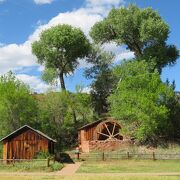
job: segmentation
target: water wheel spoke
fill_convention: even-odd
[[[116,133],[115,135],[112,136],[114,137],[120,134],[118,133],[120,132]]]
[[[101,132],[98,132],[98,134],[104,135],[104,136],[108,137],[110,136]]]
[[[113,128],[112,133],[112,137],[114,135],[115,127],[116,127],[116,123],[115,122]]]
[[[112,135],[109,130],[105,122],[104,124],[110,136]]]

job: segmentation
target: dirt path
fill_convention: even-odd
[[[58,172],[56,173],[59,175],[74,175],[79,168],[81,166],[82,162],[77,162],[73,164],[66,164],[65,167]]]

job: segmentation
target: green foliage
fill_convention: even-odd
[[[1,142],[0,144],[0,159],[4,158],[3,157],[3,146]]]
[[[40,40],[39,41],[35,41],[32,45],[32,50],[33,54],[35,54],[38,60],[38,63],[45,65],[46,69],[46,70],[50,68],[53,69],[55,73],[53,73],[53,75],[55,75],[59,77],[60,78],[61,86],[62,89],[65,89],[65,86],[63,76],[74,72],[78,64],[78,58],[84,58],[88,53],[90,46],[89,42],[86,37],[83,33],[79,28],[73,28],[72,26],[63,24],[65,25],[58,25],[42,32],[40,36]],[[46,76],[45,80],[48,79],[48,82],[54,79],[54,77],[50,76],[52,78],[50,78]],[[51,75],[52,75],[52,71],[51,69]]]
[[[127,133],[128,135],[135,136],[139,141],[144,142],[149,142],[153,141],[154,142],[161,136],[167,135],[167,131],[169,127],[169,121],[168,117],[169,113],[169,108],[167,107],[167,103],[173,95],[173,89],[169,86],[166,85],[161,81],[159,73],[155,71],[153,72],[148,69],[152,69],[150,65],[144,61],[132,61],[128,62],[123,62],[120,66],[116,67],[114,71],[115,75],[119,78],[119,82],[117,88],[114,92],[109,98],[110,105],[111,109],[111,114],[115,117],[122,121],[122,123],[125,123],[124,128],[128,127]]]
[[[74,94],[64,91],[62,92],[56,92],[58,93],[52,92],[47,94],[38,99],[38,104],[39,110],[38,119],[41,125],[40,125],[44,132],[46,133],[53,138],[54,138],[58,141],[57,145],[58,147],[56,148],[61,148],[61,149],[76,143],[77,133],[77,128],[92,120],[93,118],[93,108],[91,107],[90,96],[86,94],[80,93]]]
[[[174,92],[173,96],[170,98],[167,104],[167,106],[170,110],[170,112],[168,117],[170,121],[168,132],[169,132],[169,136],[173,141],[180,138],[180,130],[179,132],[180,128],[180,95],[178,93]],[[175,88],[173,84],[171,85],[174,89]]]
[[[163,20],[157,12],[150,8],[141,9],[134,5],[130,5],[126,8],[127,7],[117,9],[113,8],[105,19],[101,21],[96,23],[91,30],[90,34],[94,41],[98,43],[100,42],[102,43],[109,42],[113,41],[117,43],[117,45],[126,45],[129,50],[134,52],[135,56],[149,62],[154,58],[156,63],[155,66],[160,72],[163,67],[169,64],[175,64],[176,60],[179,55],[178,51],[174,45],[167,45],[166,42],[169,35],[169,27],[167,23]]]
[[[51,163],[50,167],[52,171],[58,171],[62,169],[63,168],[63,164],[56,162],[52,164]]]
[[[114,55],[103,50],[101,47],[94,45],[89,56],[88,55],[87,62],[93,65],[89,68],[86,68],[85,73],[86,78],[91,79],[93,79],[91,86],[91,90],[92,102],[95,108],[95,111],[99,114],[108,112],[107,111],[108,107],[107,98],[110,94],[112,90],[114,83],[114,78],[112,74],[111,67],[112,69],[112,63],[114,59]]]
[[[37,152],[34,158],[37,159],[46,159],[50,157],[51,156],[48,152],[42,151],[38,151],[40,152]]]
[[[63,164],[56,162],[55,163],[51,162],[50,163],[50,167],[47,167],[47,160],[41,159],[43,160],[35,160],[23,162],[15,162],[14,166],[12,163],[8,164],[2,164],[4,165],[1,164],[0,168],[0,172],[47,172],[58,171],[63,168]],[[33,178],[34,180],[34,177]]]
[[[42,80],[49,84],[53,85],[57,85],[58,82],[57,81],[58,74],[57,73],[53,68],[45,68],[45,69],[42,74]]]
[[[0,115],[1,113],[0,120],[0,137],[4,136],[18,128],[24,124],[35,125],[35,120],[37,113],[36,109],[36,104],[34,98],[30,95],[30,91],[28,87],[23,83],[15,78],[14,74],[10,72],[0,77],[0,92],[1,96],[0,97]]]
[[[17,129],[21,126],[27,124],[31,126],[36,129],[40,130],[58,141],[57,148],[62,148],[69,147],[77,142],[77,128],[78,128],[87,123],[92,121],[94,116],[93,108],[91,106],[91,99],[90,95],[81,92],[73,93],[75,94],[64,91],[62,92],[50,92],[47,94],[30,94],[29,88],[23,83],[15,78],[15,76],[11,73],[9,73],[0,77],[0,115],[0,137],[3,137]],[[48,156],[42,152],[37,155],[38,157],[43,156],[41,157]]]

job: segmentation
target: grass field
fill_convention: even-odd
[[[143,173],[148,172],[148,173],[167,172],[180,172],[180,160],[159,160],[155,161],[149,160],[119,160],[117,161],[102,161],[97,163],[97,162],[88,161],[83,163],[78,171],[78,173]]]
[[[115,150],[112,152],[117,153],[126,153],[128,152],[132,154],[150,153],[155,152],[157,154],[173,154],[180,153],[180,144],[174,144],[170,143],[172,144],[168,144],[165,146],[158,146],[157,148],[151,147],[147,148],[146,146],[141,146],[133,145],[125,147],[123,147],[118,150]],[[95,153],[100,151],[93,151]],[[101,150],[100,153],[102,152]]]
[[[3,180],[179,180],[179,177],[177,176],[151,176],[147,177],[141,176],[132,176],[128,177],[114,176],[95,176],[97,175],[90,176],[86,176],[82,175],[78,176],[79,175],[76,175],[72,176],[0,176],[0,179]]]
[[[59,163],[55,162],[56,163],[51,163],[49,167],[47,167],[47,161],[33,161],[31,162],[18,162],[20,163],[16,162],[13,166],[12,164],[3,165],[5,164],[0,164],[0,172],[49,172],[56,171],[62,169],[63,165]]]

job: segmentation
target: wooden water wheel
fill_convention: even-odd
[[[116,121],[112,119],[107,119],[109,120],[104,121],[99,124],[98,125],[96,128],[94,136],[95,140],[122,140],[123,138],[120,134],[120,130],[121,128],[120,124]]]

